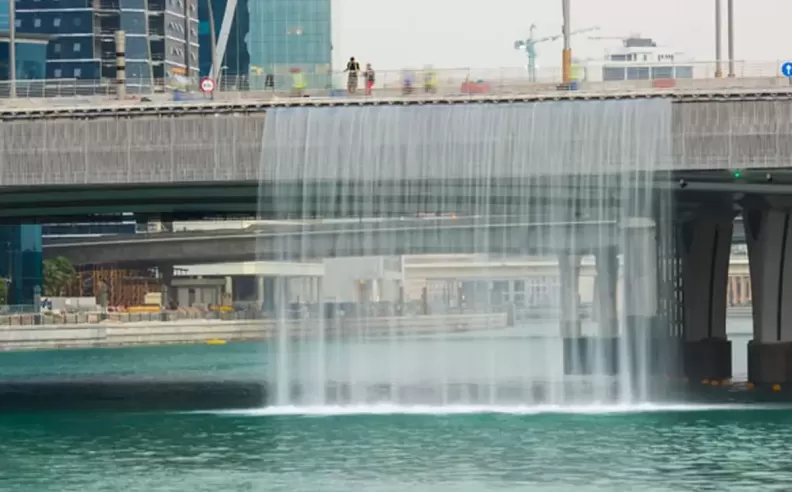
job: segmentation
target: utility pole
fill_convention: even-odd
[[[9,97],[15,99],[17,95],[16,76],[16,55],[15,51],[16,45],[15,5],[15,0],[9,0],[8,5],[9,38]]]
[[[729,69],[728,78],[735,78],[735,62],[734,29],[734,0],[728,0],[727,9],[728,37],[728,47]]]
[[[567,86],[571,81],[571,61],[572,57],[571,46],[571,25],[570,0],[562,0],[563,20],[563,42],[562,65],[562,80],[564,85]]]
[[[722,73],[722,0],[715,0],[715,34],[716,38],[715,43],[715,52],[716,58],[715,77],[718,78],[722,78],[723,74]]]
[[[189,16],[189,7],[191,3],[191,0],[184,0],[184,12],[183,10],[184,17],[185,45],[184,61],[185,67],[185,75],[188,82],[188,89],[192,87],[191,67],[190,69],[191,62],[190,29],[191,24]]]

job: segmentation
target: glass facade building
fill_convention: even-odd
[[[254,89],[264,89],[267,75],[273,75],[277,86],[291,86],[291,69],[298,68],[305,74],[308,85],[314,88],[326,88],[331,82],[332,36],[332,0],[238,0],[234,21],[221,65],[223,76]],[[201,73],[207,76],[211,66],[211,33],[207,6],[202,6],[200,17]],[[216,33],[218,39],[227,0],[213,0]]]
[[[249,19],[248,0],[237,0],[237,10],[232,22],[224,58],[219,62],[222,68],[221,84],[225,87],[246,87],[248,74],[250,73],[250,56],[246,39],[249,32]],[[209,17],[208,0],[200,2],[199,9],[199,20],[200,71],[202,76],[210,76],[212,61],[212,51],[213,47]],[[215,40],[219,35],[227,0],[211,0],[215,31]]]
[[[32,306],[40,292],[42,284],[42,242],[41,225],[9,225],[0,227],[0,277],[8,283],[8,295],[7,304]]]
[[[274,74],[277,85],[291,85],[289,72],[293,68],[299,68],[305,75],[309,86],[316,88],[328,87],[331,82],[332,36],[331,0],[258,0],[249,4],[250,31],[248,38],[248,49],[250,54],[251,72],[250,84],[252,88],[263,88],[266,74]]]
[[[16,33],[44,35],[51,39],[47,51],[46,79],[83,79],[113,81],[116,76],[116,58],[115,33],[122,29],[125,33],[126,75],[128,86],[150,85],[154,80],[164,79],[173,74],[185,74],[188,63],[194,79],[198,77],[198,15],[197,0],[16,0]]]
[[[38,38],[22,35],[17,35],[16,40],[16,76],[17,80],[40,80],[44,79],[46,75],[47,39]],[[10,42],[8,36],[4,35],[0,35],[0,80],[8,80],[10,76],[9,70],[10,50],[9,52]]]

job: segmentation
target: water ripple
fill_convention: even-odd
[[[211,414],[0,416],[0,455],[4,459],[0,474],[4,491],[173,491],[257,490],[299,492],[364,490],[374,492],[414,490],[432,492],[538,490],[542,491],[671,490],[786,490],[792,481],[792,470],[788,465],[788,443],[792,438],[792,414],[785,409],[763,408],[682,406],[678,408],[617,409],[605,414],[591,411],[509,412],[404,412],[313,414],[265,410],[255,412]]]

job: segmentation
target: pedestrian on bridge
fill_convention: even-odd
[[[365,92],[367,96],[372,95],[372,91],[375,81],[375,72],[373,68],[371,63],[366,64],[366,71],[364,72],[365,86]]]
[[[355,93],[358,85],[358,76],[360,72],[360,66],[353,56],[351,57],[344,71],[346,73],[348,73],[348,77],[347,86],[348,93],[353,94]]]

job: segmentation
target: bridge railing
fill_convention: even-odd
[[[572,89],[585,92],[599,93],[641,91],[698,91],[744,89],[766,89],[790,87],[790,80],[780,73],[781,61],[736,61],[734,77],[715,78],[716,63],[712,61],[672,64],[665,69],[633,63],[621,67],[609,64],[607,69],[602,62],[588,62],[575,69],[572,87],[561,87],[561,69],[555,67],[541,68],[531,75],[525,67],[487,68],[443,68],[424,70],[377,70],[375,84],[369,95],[365,88],[365,77],[360,74],[355,94],[347,93],[347,74],[340,72],[325,74],[305,74],[305,89],[294,90],[292,73],[252,73],[243,77],[229,77],[219,82],[211,95],[201,93],[198,87],[187,88],[175,85],[167,80],[127,80],[127,97],[122,101],[117,100],[116,87],[111,80],[79,80],[75,79],[23,80],[16,81],[16,97],[12,99],[10,81],[0,82],[0,107],[41,106],[55,107],[106,104],[168,103],[181,102],[189,103],[263,101],[293,97],[338,98],[466,97],[522,95]],[[404,90],[408,78],[412,81],[410,90]],[[725,61],[722,65],[725,75],[728,65]],[[433,82],[427,86],[429,76]]]

